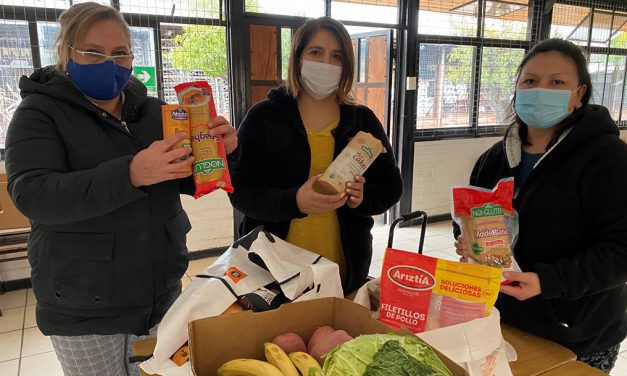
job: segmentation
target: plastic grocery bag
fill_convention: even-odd
[[[512,373],[508,363],[517,359],[517,354],[513,347],[505,341],[501,332],[499,311],[493,307],[489,316],[472,320],[468,322],[426,331],[416,335],[465,369],[470,376],[481,376],[488,375],[511,376]],[[370,309],[373,317],[378,317],[377,309],[379,305],[380,279],[376,279],[368,282],[359,289],[354,300],[357,303]]]
[[[250,293],[271,283],[277,282],[282,292],[289,301],[300,301],[328,297],[343,297],[338,265],[316,254],[289,243],[269,233],[258,227],[235,243],[210,266],[197,276],[182,293],[165,315],[158,328],[156,345],[152,358],[140,364],[141,369],[150,374],[157,373],[164,376],[182,375],[179,371],[190,367],[178,367],[169,359],[188,339],[188,323],[198,319],[220,315],[241,296]]]

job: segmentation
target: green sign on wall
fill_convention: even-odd
[[[138,79],[149,89],[156,90],[156,68],[152,66],[133,66],[133,72],[134,76]]]
[[[134,66],[133,69],[133,75],[146,86],[148,95],[155,97],[157,96],[156,75],[156,68],[152,66]]]

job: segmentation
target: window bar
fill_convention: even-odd
[[[33,12],[28,12],[27,15],[30,43],[33,67],[35,69],[41,68],[41,59],[39,42],[38,35],[36,16]]]
[[[478,126],[479,120],[480,83],[481,78],[482,52],[483,43],[482,39],[484,30],[484,10],[485,0],[477,0],[478,7],[477,12],[477,36],[480,42],[475,46],[473,68],[471,82],[473,86],[472,95],[472,110],[470,114],[470,133],[479,134],[479,130]]]

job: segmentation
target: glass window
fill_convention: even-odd
[[[36,7],[66,9],[70,6],[70,0],[0,0],[0,5],[28,6]]]
[[[507,119],[509,106],[515,89],[516,71],[519,64],[522,60],[525,53],[523,49],[483,47],[479,104],[479,114],[478,123],[480,126],[487,125],[505,125]]]
[[[610,39],[610,47],[615,48],[627,48],[627,13],[622,13],[616,12],[614,18],[612,32]]]
[[[282,79],[286,80],[288,76],[288,69],[289,57],[291,48],[292,28],[281,28],[281,55],[282,75]]]
[[[367,56],[367,38],[359,38],[359,47],[358,54],[359,58],[358,71],[358,82],[366,82]]]
[[[295,16],[308,17],[320,17],[325,15],[325,0],[292,0],[288,1],[284,0],[245,0],[245,10],[248,12]]]
[[[495,1],[486,1],[485,10],[485,20],[483,36],[487,38],[515,40],[527,40],[528,22],[528,12],[529,14],[528,0],[518,0],[514,1],[508,0],[507,2]]]
[[[224,11],[224,7],[223,0],[120,0],[120,10],[124,13],[131,13],[150,14],[174,16],[189,17],[195,17],[211,19],[220,19],[220,10]]]
[[[41,63],[42,67],[56,64],[57,60],[55,45],[55,41],[60,27],[57,22],[37,22],[38,37]]]
[[[626,60],[625,56],[598,54],[591,54],[589,68],[593,88],[591,102],[605,106],[610,112],[615,120],[619,120],[624,83],[625,64]]]
[[[336,19],[341,20],[359,21],[368,22],[394,24],[398,24],[398,7],[397,2],[386,0],[355,0],[347,2],[346,0],[332,0],[331,7],[331,16]]]
[[[0,20],[0,51],[3,53],[0,57],[0,149],[4,149],[7,129],[10,121],[15,111],[21,100],[19,92],[19,78],[23,75],[30,75],[33,71],[33,66],[29,33],[27,22],[21,21],[16,21]]]
[[[561,4],[554,4],[551,28],[551,37],[563,38],[580,45],[587,45],[589,34],[591,9],[587,7]]]
[[[418,129],[461,127],[470,126],[470,119],[472,111],[472,71],[475,47],[469,46],[461,46],[442,44],[421,44],[419,54],[417,116],[416,125]]]
[[[160,30],[161,34],[163,65],[163,99],[168,103],[178,103],[174,88],[178,83],[197,80],[206,80],[212,85],[217,113],[229,118],[230,109],[226,55],[226,37],[225,28],[220,26],[190,25],[171,24],[161,23]]]
[[[455,2],[444,0],[434,0],[430,1],[421,1],[418,14],[418,33],[422,34],[452,36],[476,36],[477,32],[477,10],[476,6],[463,7],[455,6]]]

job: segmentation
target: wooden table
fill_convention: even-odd
[[[582,362],[578,361],[573,361],[565,364],[546,373],[541,374],[544,376],[608,376],[607,374]]]
[[[517,361],[510,363],[510,367],[514,375],[519,376],[525,376],[544,375],[548,371],[558,368],[568,363],[576,361],[576,356],[573,352],[558,344],[553,342],[530,334],[510,326],[502,324],[502,332],[503,336],[516,350],[518,357]]]

